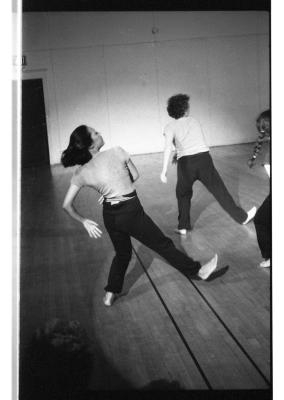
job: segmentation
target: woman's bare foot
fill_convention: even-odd
[[[215,256],[209,261],[201,267],[198,273],[198,275],[202,280],[206,280],[212,273],[215,270],[217,266],[218,259],[218,255],[216,253]]]
[[[114,293],[110,292],[106,292],[104,298],[103,297],[103,301],[105,305],[106,306],[110,306],[112,305],[114,301],[116,296],[115,295]]]
[[[188,230],[186,229],[174,229],[174,232],[180,235],[185,236],[187,235]]]
[[[267,268],[271,266],[270,259],[266,259],[262,261],[259,265],[261,268]]]

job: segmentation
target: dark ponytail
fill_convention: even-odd
[[[88,162],[92,157],[89,151],[89,147],[91,146],[93,142],[90,134],[86,125],[81,125],[74,130],[71,134],[69,144],[66,150],[63,151],[61,158],[61,162],[64,167],[68,167],[76,165],[82,165]]]

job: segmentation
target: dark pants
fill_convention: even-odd
[[[271,258],[271,235],[272,237],[271,230],[271,195],[269,194],[257,211],[255,216],[254,221],[259,247],[263,258],[267,260]]]
[[[125,274],[131,258],[132,248],[130,237],[133,237],[151,249],[155,251],[164,258],[174,267],[182,273],[189,277],[196,275],[200,268],[200,263],[195,261],[177,249],[171,239],[165,236],[157,226],[144,211],[138,197],[134,197],[133,199],[114,205],[104,203],[103,211],[104,223],[114,246],[116,253],[111,265],[107,286],[104,290],[115,293],[120,293],[122,289]]]
[[[181,157],[178,161],[177,173],[176,198],[177,196],[179,214],[178,219],[178,229],[191,229],[190,220],[190,212],[191,200],[193,193],[192,188],[195,181],[197,180],[201,181],[204,185],[213,195],[222,207],[233,219],[239,223],[246,221],[247,213],[242,208],[237,205],[228,191],[222,179],[214,166],[213,161],[208,151],[190,156]]]

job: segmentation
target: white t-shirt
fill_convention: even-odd
[[[86,186],[92,187],[106,198],[119,198],[124,195],[133,192],[135,188],[131,180],[127,165],[130,159],[129,155],[125,150],[120,147],[115,147],[105,151],[99,152],[88,162],[82,166],[78,167],[72,177],[71,183],[79,187]]]
[[[190,116],[188,117],[183,117],[173,121],[166,125],[164,131],[164,135],[172,140],[177,152],[177,159],[187,155],[192,155],[200,153],[209,151],[209,148],[206,143],[203,131],[200,124],[197,120]]]

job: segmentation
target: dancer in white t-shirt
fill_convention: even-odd
[[[256,206],[247,212],[237,205],[228,191],[222,179],[214,166],[200,123],[195,119],[189,115],[189,96],[185,94],[178,94],[169,98],[167,108],[168,113],[174,120],[165,126],[164,130],[165,144],[163,166],[161,177],[163,183],[167,183],[167,169],[172,150],[173,144],[177,153],[173,157],[177,159],[177,176],[176,195],[178,203],[178,227],[174,232],[184,235],[191,229],[190,218],[190,211],[191,199],[193,194],[192,187],[196,180],[201,181],[205,186],[214,196],[225,211],[237,222],[241,224],[246,224],[253,219],[256,211]]]
[[[74,173],[63,203],[63,208],[71,217],[82,224],[91,238],[97,239],[102,236],[102,231],[95,221],[85,218],[78,213],[73,204],[74,200],[83,186],[88,186],[100,193],[103,197],[103,213],[104,223],[114,247],[116,253],[111,265],[107,284],[105,290],[104,305],[111,306],[117,294],[121,292],[127,268],[130,261],[132,252],[131,237],[133,237],[156,252],[164,258],[174,267],[186,276],[191,277],[197,276],[205,281],[217,267],[217,255],[203,265],[188,256],[176,248],[172,240],[164,235],[164,234],[149,216],[145,213],[136,193],[133,183],[139,178],[139,174],[128,153],[119,146],[105,151],[100,151],[104,144],[103,136],[94,129],[85,125],[81,125],[72,132],[68,147],[62,154],[61,161],[64,167],[79,165]]]

